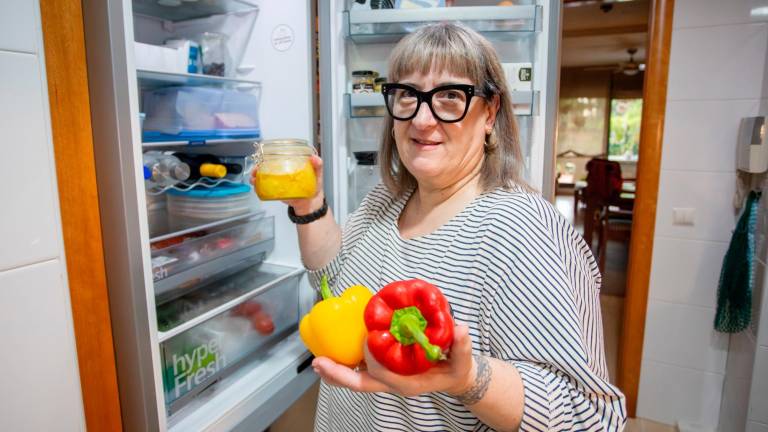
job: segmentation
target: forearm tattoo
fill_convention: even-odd
[[[477,365],[476,376],[473,384],[468,390],[461,394],[455,396],[457,400],[466,406],[475,404],[483,398],[487,391],[490,385],[492,372],[492,368],[489,361],[486,357],[478,355],[472,355]]]

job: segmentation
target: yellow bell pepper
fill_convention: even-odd
[[[321,281],[321,293],[323,300],[314,305],[310,312],[302,318],[299,329],[302,340],[309,350],[316,356],[321,356],[330,358],[336,362],[351,367],[357,366],[363,358],[363,344],[367,332],[363,317],[364,310],[372,294],[369,289],[361,285],[356,285],[348,288],[338,297],[333,296],[328,286],[327,279],[324,275]]]

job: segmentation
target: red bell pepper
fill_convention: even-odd
[[[437,361],[445,359],[453,340],[454,326],[448,301],[436,286],[418,279],[389,283],[370,299],[364,313],[364,319],[368,332],[367,342],[369,351],[377,361],[392,371],[401,375],[413,375],[428,371]]]

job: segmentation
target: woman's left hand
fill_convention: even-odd
[[[460,325],[455,328],[453,342],[448,360],[442,361],[424,373],[414,376],[406,376],[393,373],[377,362],[367,349],[367,342],[364,342],[365,363],[368,370],[354,370],[325,357],[319,357],[314,360],[312,365],[316,373],[328,384],[340,387],[344,387],[356,392],[385,392],[394,393],[404,396],[413,396],[430,392],[445,392],[451,394],[460,394],[471,385],[474,378],[475,368],[471,350],[472,346],[468,326]]]

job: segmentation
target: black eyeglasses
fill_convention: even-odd
[[[444,123],[454,123],[462,120],[468,111],[470,101],[473,96],[484,96],[483,93],[470,84],[454,84],[437,87],[427,92],[420,91],[411,86],[397,83],[387,83],[382,85],[382,91],[388,112],[394,119],[404,121],[410,120],[415,117],[422,103],[426,102],[434,117]]]

